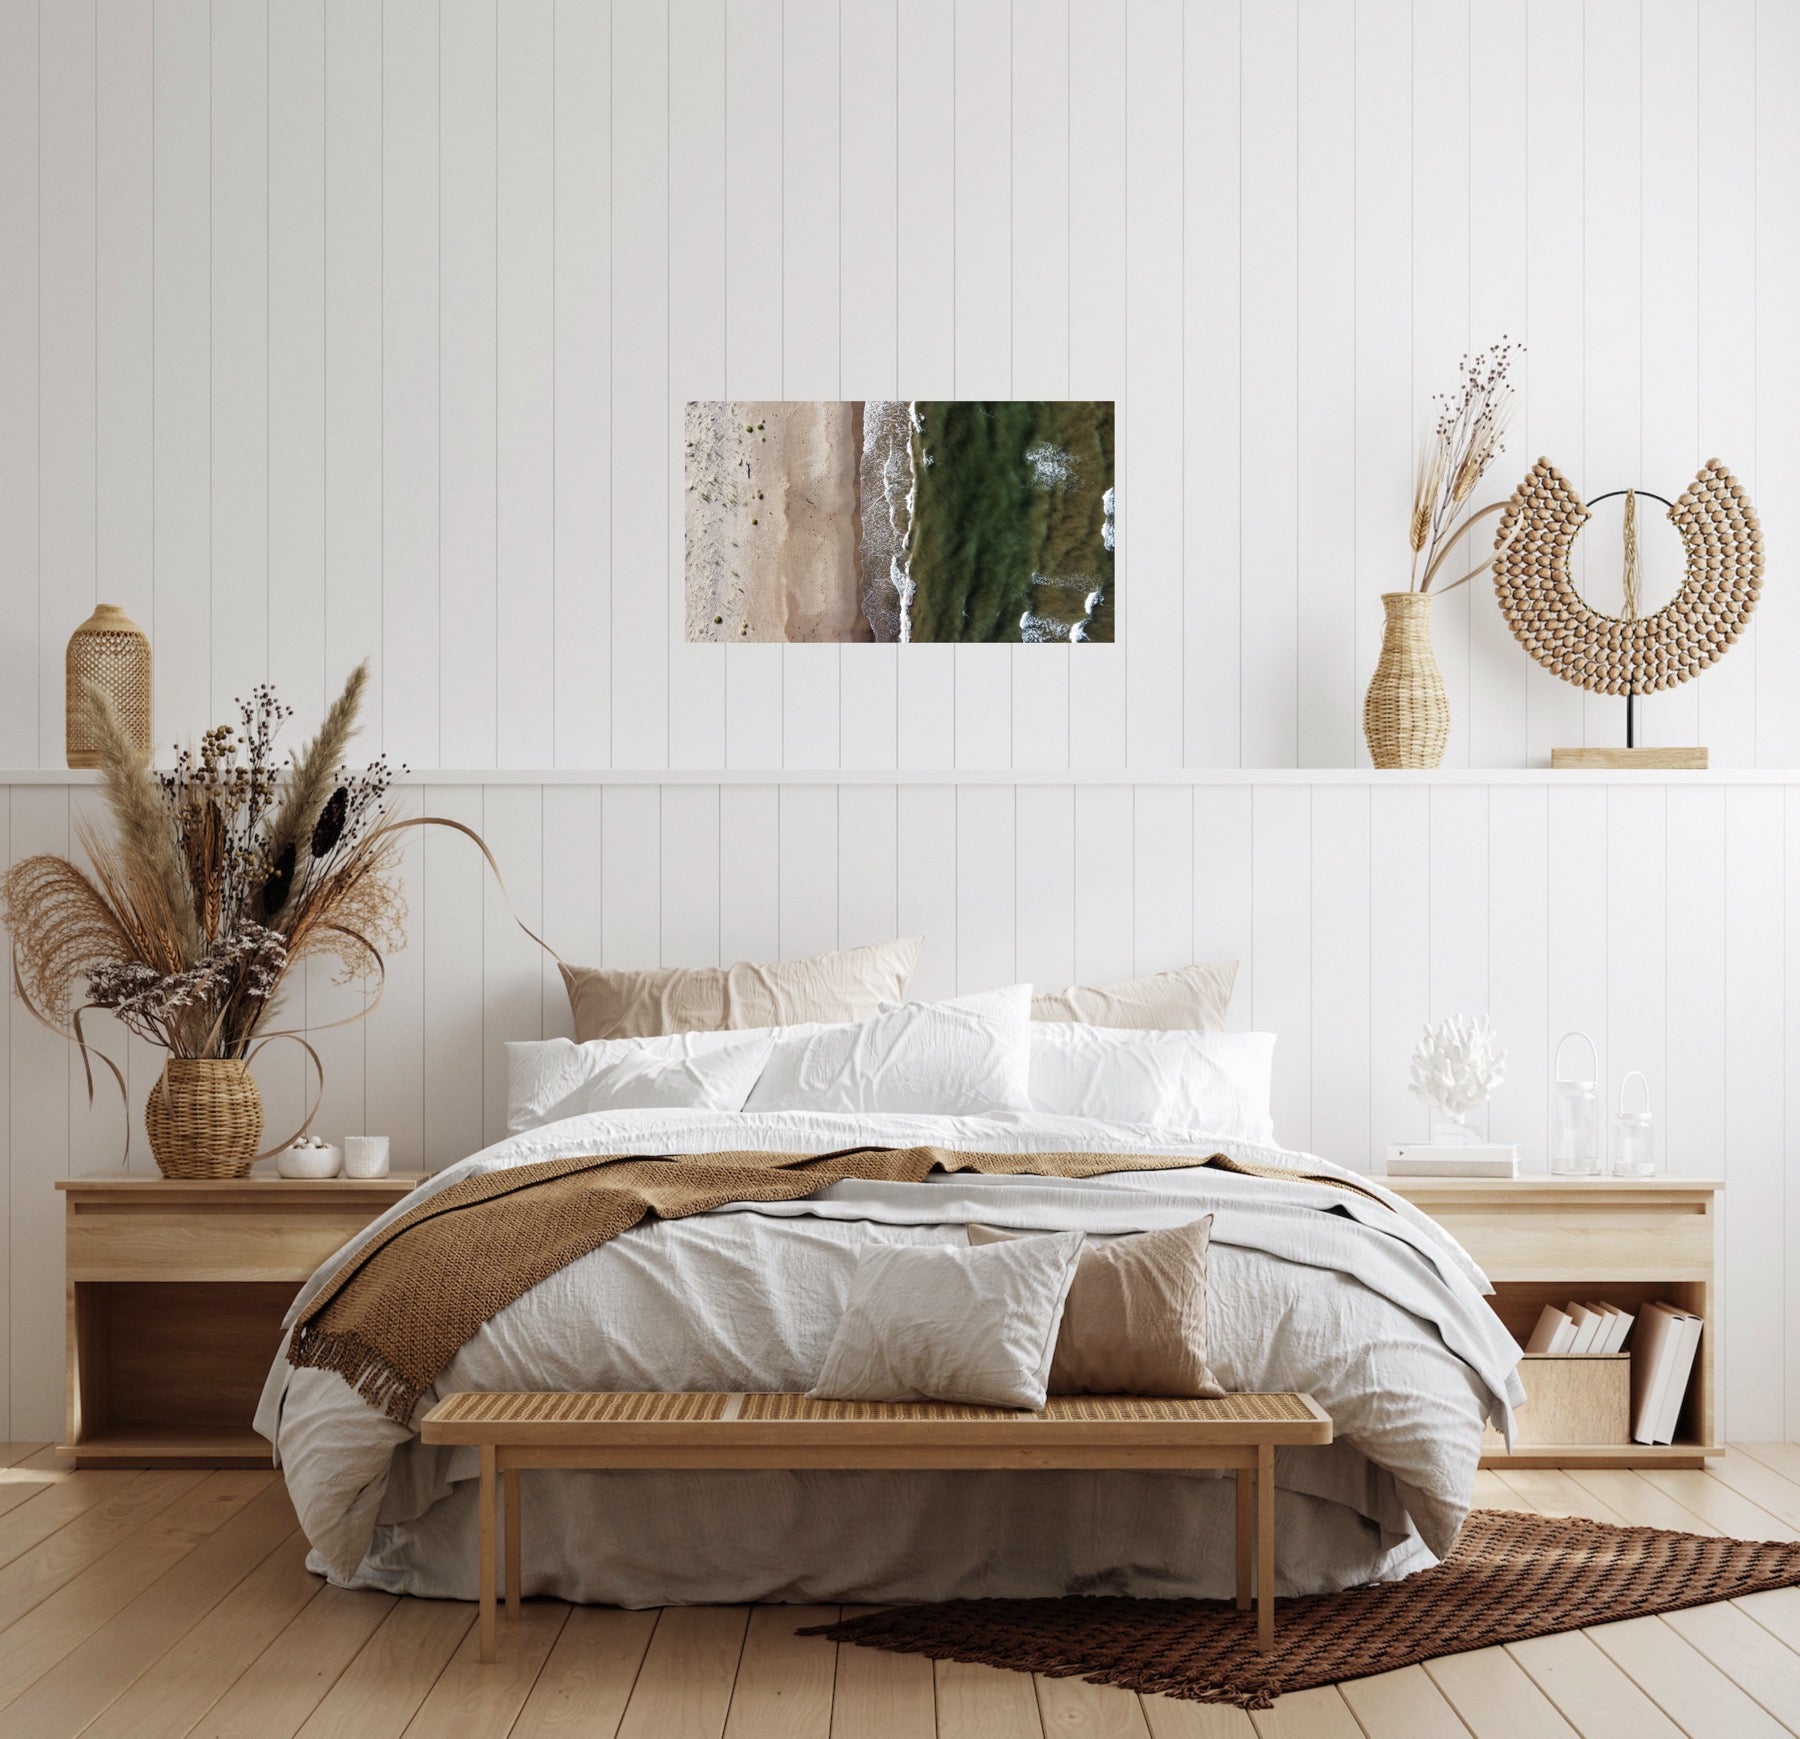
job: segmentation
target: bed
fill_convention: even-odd
[[[1467,1511],[1486,1426],[1510,1431],[1519,1351],[1484,1301],[1485,1278],[1447,1232],[1374,1182],[1349,1191],[1301,1174],[1353,1176],[1323,1159],[1208,1130],[1016,1109],[987,1114],[647,1108],[581,1112],[525,1130],[434,1176],[426,1193],[486,1171],[593,1153],[686,1154],[735,1149],[824,1153],[861,1145],[1192,1156],[1196,1165],[1079,1179],[941,1173],[920,1184],[847,1180],[801,1201],[736,1203],[689,1219],[643,1223],[566,1266],[493,1317],[460,1351],[405,1425],[371,1406],[334,1372],[275,1361],[258,1412],[313,1550],[308,1564],[340,1585],[467,1600],[476,1594],[474,1451],[422,1445],[413,1426],[441,1395],[464,1389],[804,1391],[816,1377],[862,1250],[875,1242],[966,1243],[968,1224],[1108,1237],[1214,1218],[1208,1280],[1210,1362],[1226,1389],[1306,1391],[1332,1415],[1337,1439],[1328,1448],[1284,1450],[1277,1461],[1279,1593],[1301,1594],[1408,1575],[1446,1554]],[[536,1475],[522,1544],[525,1593],[629,1606],[746,1601],[839,1602],[1098,1593],[1227,1597],[1232,1591],[1233,1500],[1229,1481],[1206,1473],[544,1473]],[[298,1314],[330,1273],[411,1201],[347,1246],[299,1295]],[[1196,1163],[1217,1151],[1281,1175],[1239,1175]]]

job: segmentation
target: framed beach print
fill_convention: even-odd
[[[1114,406],[1110,401],[693,401],[685,415],[685,639],[694,643],[808,642],[1106,643],[1116,638]]]

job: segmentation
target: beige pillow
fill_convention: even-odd
[[[832,1399],[894,1401],[934,1400],[1027,1409],[1043,1406],[1060,1317],[1084,1247],[1081,1232],[1068,1232],[1006,1242],[1006,1248],[873,1244],[860,1253],[848,1300],[811,1396]]]
[[[1092,1026],[1170,1031],[1181,1030],[1223,1031],[1238,965],[1235,960],[1194,965],[1100,987],[1074,986],[1060,993],[1046,993],[1033,998],[1032,1019],[1040,1021],[1078,1022]]]
[[[883,1002],[901,1001],[923,941],[915,937],[770,964],[742,962],[726,967],[621,970],[560,966],[572,1009],[576,1042],[654,1037],[678,1033],[859,1021],[877,1015]]]
[[[1049,1392],[1216,1398],[1225,1393],[1208,1366],[1206,1276],[1212,1215],[1188,1225],[1086,1243],[1065,1306],[1049,1376]],[[1045,1235],[1004,1231],[972,1224],[966,1228],[970,1245],[978,1246]]]

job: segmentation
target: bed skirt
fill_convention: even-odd
[[[522,1550],[524,1593],[626,1607],[753,1602],[870,1603],[1079,1594],[1227,1598],[1232,1592],[1235,1514],[1233,1482],[1214,1474],[1085,1472],[629,1473],[542,1471],[524,1475]],[[1381,1527],[1344,1505],[1283,1489],[1277,1500],[1277,1593],[1285,1597],[1403,1576],[1437,1561],[1416,1534],[1384,1543]],[[476,1488],[464,1478],[423,1514],[408,1522],[377,1527],[370,1551],[349,1586],[444,1598],[476,1598]],[[328,1569],[315,1551],[308,1567]]]

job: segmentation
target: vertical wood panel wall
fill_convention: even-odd
[[[1402,583],[1411,455],[1430,393],[1452,384],[1458,354],[1505,332],[1529,339],[1523,414],[1496,486],[1547,452],[1593,493],[1636,481],[1671,495],[1715,452],[1744,477],[1765,518],[1772,586],[1748,640],[1702,680],[1644,705],[1646,737],[1706,742],[1720,766],[1800,765],[1800,611],[1782,582],[1800,523],[1800,330],[1800,115],[1800,17],[1782,0],[757,0],[283,0],[0,0],[0,768],[59,764],[64,641],[99,597],[124,604],[156,640],[159,741],[190,735],[266,677],[310,711],[361,655],[377,662],[373,740],[416,767],[1119,768],[1355,765],[1384,591]],[[686,647],[681,635],[681,404],[692,396],[827,396],[1108,396],[1120,405],[1121,644],[1116,647]],[[1623,715],[1531,667],[1480,587],[1444,599],[1435,631],[1454,711],[1448,765],[1539,765],[1553,744],[1619,741]],[[1646,556],[1669,559],[1674,532],[1651,521]],[[1613,552],[1592,563],[1600,587],[1617,587]]]
[[[1627,1069],[1643,1069],[1672,1172],[1726,1177],[1727,1403],[1738,1436],[1776,1437],[1800,1431],[1800,1328],[1785,1300],[1800,1277],[1800,1198],[1787,1157],[1800,1147],[1800,1064],[1788,1033],[1800,983],[1800,790],[1782,782],[1562,784],[1545,777],[1393,784],[1349,775],[1204,783],[920,782],[540,783],[521,781],[408,788],[407,805],[479,828],[504,866],[514,911],[574,962],[704,964],[797,954],[917,932],[927,936],[913,994],[945,996],[1021,979],[1047,985],[1111,979],[1200,959],[1241,959],[1233,1023],[1278,1032],[1274,1113],[1282,1141],[1364,1168],[1394,1140],[1425,1135],[1425,1112],[1406,1092],[1407,1062],[1421,1023],[1455,1011],[1490,1009],[1509,1053],[1508,1075],[1487,1112],[1490,1135],[1522,1142],[1531,1169],[1545,1167],[1554,1046],[1572,1028],[1594,1036],[1609,1094]],[[568,1007],[554,964],[521,934],[471,846],[430,829],[409,845],[410,946],[393,959],[383,1001],[367,1024],[319,1034],[328,1078],[320,1128],[391,1133],[397,1165],[442,1167],[505,1133],[504,1041],[569,1033]],[[10,1089],[0,1148],[10,1179],[0,1273],[10,1324],[12,1436],[53,1432],[62,1384],[58,1175],[117,1163],[126,1127],[115,1095],[90,1108],[70,1050],[8,999],[0,1010]],[[91,785],[14,785],[0,802],[0,844],[12,856],[71,847],[74,820],[98,798]],[[259,1063],[272,1136],[297,1120],[308,1087],[297,1062]],[[131,1079],[134,1164],[148,1167],[140,1111],[161,1056],[108,1035]],[[322,970],[301,987],[305,1014],[321,1022],[354,1006]]]
[[[1532,346],[1508,474],[1547,452],[1593,490],[1636,480],[1668,494],[1715,452],[1745,477],[1765,520],[1771,587],[1748,640],[1702,680],[1642,707],[1646,737],[1706,742],[1723,768],[1800,766],[1800,613],[1786,575],[1800,520],[1800,201],[1800,11],[1779,0],[632,0],[0,0],[0,769],[60,765],[65,639],[98,599],[122,603],[156,642],[159,741],[191,737],[264,678],[311,717],[358,657],[375,661],[370,750],[471,776],[424,795],[493,841],[521,912],[576,959],[718,961],[924,931],[917,992],[1112,975],[1230,952],[1245,961],[1236,1018],[1279,1029],[1282,1135],[1356,1164],[1420,1122],[1403,1070],[1419,1022],[1460,1007],[1492,1009],[1515,1059],[1492,1120],[1542,1162],[1551,1046],[1572,1025],[1594,1032],[1609,1076],[1645,1068],[1676,1169],[1728,1173],[1729,1429],[1742,1436],[1800,1433],[1800,1190],[1786,1184],[1800,1104],[1786,1011],[1800,1005],[1800,798],[1780,783],[1596,786],[1481,779],[1570,743],[1619,741],[1623,719],[1532,667],[1478,588],[1438,608],[1459,784],[1163,779],[1179,769],[1352,768],[1364,759],[1357,719],[1400,549],[1419,414],[1467,347],[1508,331]],[[1121,644],[1115,648],[700,647],[680,644],[681,403],[719,396],[1109,396],[1120,403]],[[500,1132],[503,1039],[562,1029],[562,994],[460,842],[434,835],[408,847],[414,926],[372,1023],[324,1035],[327,1130],[389,1129],[403,1161],[441,1164]],[[118,1109],[90,1110],[69,1050],[5,1001],[0,1414],[13,1436],[51,1436],[61,1412],[61,1244],[51,1179],[115,1159]],[[0,793],[0,849],[64,850],[91,788],[14,782]],[[765,783],[540,784],[533,768],[766,772]],[[302,1070],[271,1058],[262,1074],[272,1130],[300,1115]],[[943,772],[940,783],[788,781],[816,769]],[[345,993],[315,973],[298,990],[315,1021],[343,1010]],[[160,1059],[125,1051],[138,1108]],[[959,783],[981,769],[1067,782]]]

